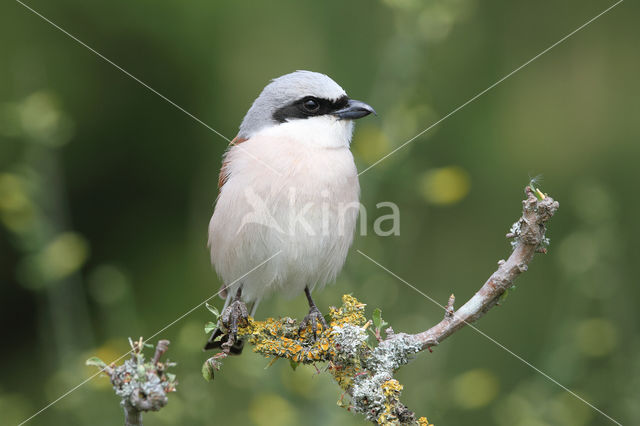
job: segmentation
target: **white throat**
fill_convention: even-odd
[[[252,138],[257,136],[264,137],[273,137],[277,139],[283,137],[317,148],[349,148],[353,132],[354,125],[352,120],[341,120],[332,116],[326,115],[324,116],[310,117],[306,119],[296,119],[266,128],[256,133]]]

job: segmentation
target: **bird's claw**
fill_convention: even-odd
[[[310,324],[313,337],[315,339],[317,338],[318,330],[318,322],[322,327],[320,331],[328,329],[327,323],[324,317],[318,308],[314,306],[312,306],[307,314],[302,321],[299,327],[298,332],[300,335]]]
[[[237,333],[239,328],[248,324],[248,311],[245,304],[239,299],[232,302],[222,313],[220,319],[228,337],[226,341],[221,346],[224,352],[229,352],[231,348],[237,341]]]

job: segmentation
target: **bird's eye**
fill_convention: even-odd
[[[303,101],[303,105],[304,109],[308,112],[317,112],[320,106],[319,102],[316,99],[312,98],[308,98]]]

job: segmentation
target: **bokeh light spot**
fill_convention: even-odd
[[[8,393],[0,393],[0,413],[2,413],[3,424],[17,424],[24,420],[28,416],[30,415],[34,408],[27,398],[20,394],[16,393],[6,394]]]
[[[592,224],[598,224],[610,219],[615,209],[616,204],[613,199],[611,192],[606,189],[602,184],[592,182],[583,184],[577,187],[572,193],[571,199],[575,212],[585,223]]]
[[[278,395],[269,393],[259,395],[251,401],[249,411],[249,416],[253,423],[258,426],[278,426],[295,425],[300,424],[297,420],[295,409],[290,403]]]
[[[483,369],[474,369],[457,376],[452,383],[453,399],[461,408],[468,409],[477,409],[485,406],[495,399],[499,391],[499,382],[495,375],[490,371]]]
[[[566,392],[561,392],[551,401],[550,413],[555,420],[555,424],[559,424],[569,426],[580,426],[588,424],[592,418],[594,413],[588,406]]]
[[[89,245],[85,238],[79,234],[72,232],[67,232],[59,235],[44,249],[40,256],[40,265],[43,276],[46,280],[55,280],[64,278],[75,272],[82,266],[89,256]]]
[[[558,258],[564,268],[571,274],[583,273],[589,270],[595,263],[598,257],[598,248],[596,242],[592,236],[585,232],[575,232],[563,240],[558,247]]]
[[[447,167],[433,169],[428,171],[421,176],[419,182],[419,189],[422,196],[425,200],[433,204],[440,205],[449,205],[460,201],[469,193],[470,187],[470,178],[467,172],[459,166],[449,166]]]
[[[27,287],[33,289],[39,289],[58,282],[76,272],[83,266],[89,256],[89,245],[85,238],[79,234],[74,232],[67,232],[58,235],[50,242],[38,253],[25,257],[18,267],[18,279]]]
[[[23,100],[19,107],[19,113],[21,125],[26,136],[33,141],[56,147],[64,145],[71,139],[73,132],[73,123],[69,117],[59,108],[55,99],[50,93],[44,92],[36,92]]]
[[[389,144],[389,140],[379,127],[368,125],[364,125],[357,130],[354,140],[353,147],[357,157],[366,163],[371,164],[385,155],[390,151]]]
[[[438,42],[446,38],[449,34],[455,21],[454,15],[450,9],[441,4],[433,3],[432,7],[427,8],[420,13],[418,21],[419,28],[422,35],[427,41]]]
[[[120,301],[128,292],[130,287],[130,283],[126,275],[118,267],[111,265],[100,265],[91,272],[88,279],[89,291],[94,300],[101,304],[109,305]]]
[[[610,354],[616,346],[617,342],[617,334],[615,326],[609,320],[600,318],[594,318],[580,322],[577,327],[576,334],[576,343],[581,352],[586,355],[592,357],[601,357]]]
[[[20,233],[26,230],[32,224],[34,217],[34,211],[33,206],[28,196],[26,186],[20,177],[14,174],[8,173],[0,174],[0,219],[5,226],[13,232]]]

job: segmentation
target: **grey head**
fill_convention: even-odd
[[[375,112],[372,107],[362,102],[350,99],[345,92],[336,82],[326,75],[320,73],[308,71],[295,71],[272,80],[263,90],[254,102],[242,121],[238,137],[243,138],[250,138],[253,134],[267,127],[287,122],[291,120],[307,119],[313,117],[325,115],[332,115],[339,119],[357,119]]]

